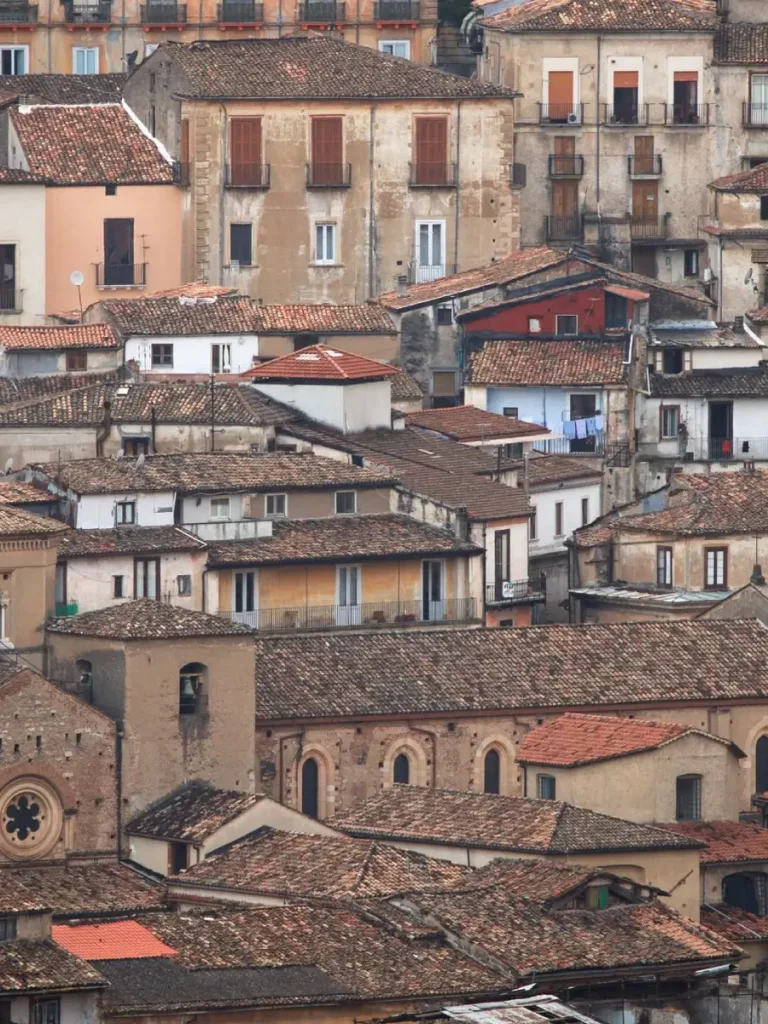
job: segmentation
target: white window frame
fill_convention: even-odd
[[[192,578],[191,574],[180,574],[176,576],[177,582],[177,592],[180,597],[192,597]]]
[[[410,40],[395,39],[397,40],[380,40],[378,43],[379,52],[407,59],[411,59],[411,44]],[[400,48],[404,50],[403,54],[394,52],[394,48]]]
[[[565,513],[564,500],[554,502],[554,531],[553,536],[557,539],[565,536]],[[560,532],[558,532],[558,517],[560,520]]]
[[[72,46],[72,64],[73,74],[86,75],[95,74],[99,73],[99,47]],[[84,65],[87,67],[89,55],[95,55],[95,70],[91,71],[87,70],[83,71],[77,71],[77,62],[79,54],[83,54]]]
[[[727,557],[728,553],[727,548],[707,548],[704,553],[705,559],[705,586],[716,588],[724,587],[727,579]]]
[[[231,519],[231,498],[218,496],[210,498],[209,505],[209,517],[210,521],[225,521]],[[227,508],[224,514],[218,511],[219,508]]]
[[[417,284],[430,281],[446,276],[447,224],[446,219],[419,219],[415,221],[414,236],[414,247]],[[430,256],[434,262],[428,263],[421,263],[421,254],[420,237],[422,227],[428,227]],[[435,264],[432,249],[433,227],[440,226],[440,262]]]
[[[115,525],[136,525],[136,520],[137,504],[135,500],[124,500],[115,503]],[[131,519],[125,517],[125,509],[132,509]]]
[[[320,265],[338,265],[338,227],[336,221],[316,221],[314,227],[314,263]],[[330,247],[330,256],[328,253]]]
[[[673,586],[674,565],[673,548],[668,545],[658,545],[656,551],[657,570],[656,577],[657,585],[666,586]],[[663,581],[659,583],[659,576],[663,576]]]
[[[0,71],[2,66],[2,55],[6,52],[11,52],[23,55],[23,67],[21,70],[11,71],[11,75],[21,75],[28,74],[30,70],[29,56],[30,52],[30,48],[28,45],[4,44],[0,46]],[[16,62],[12,57],[12,63]]]
[[[232,368],[231,343],[222,343],[216,342],[211,344],[211,373],[232,373]],[[214,355],[218,349],[219,367],[218,371],[214,367],[215,362]]]
[[[676,405],[661,406],[660,421],[660,440],[675,440],[679,438],[680,415],[680,407]],[[669,425],[664,422],[668,415],[674,419],[674,432],[669,432]],[[674,417],[671,416],[674,412]]]
[[[350,489],[344,489],[335,492],[334,499],[334,515],[352,515],[357,514],[358,508],[358,495],[356,490]],[[338,506],[338,500],[340,495],[352,494],[354,499],[354,508],[350,511],[339,511]]]
[[[266,494],[264,500],[265,518],[283,518],[287,516],[288,502],[288,496],[286,492],[275,492],[277,493]],[[270,511],[270,501],[276,499],[282,499],[282,511]]]

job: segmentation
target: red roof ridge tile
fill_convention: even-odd
[[[275,358],[260,366],[254,367],[241,375],[245,379],[320,379],[346,381],[363,380],[381,377],[387,377],[401,372],[399,367],[352,353],[327,344],[317,344],[286,355]]]

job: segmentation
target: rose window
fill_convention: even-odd
[[[40,803],[31,795],[19,795],[16,802],[6,807],[5,814],[7,820],[5,826],[6,832],[16,835],[19,841],[24,842],[34,833],[39,832],[41,825],[41,810]]]
[[[50,853],[59,841],[62,832],[63,814],[61,803],[54,789],[41,779],[26,777],[10,784],[0,795],[0,853],[13,858],[41,857]]]

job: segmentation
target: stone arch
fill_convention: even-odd
[[[383,786],[387,788],[395,783],[395,765],[398,758],[404,757],[408,759],[408,784],[418,786],[427,786],[430,775],[427,763],[427,756],[420,744],[410,737],[405,737],[393,742],[383,760]]]
[[[478,792],[486,792],[485,785],[486,757],[490,751],[495,751],[499,758],[499,794],[504,795],[518,795],[519,791],[516,772],[515,749],[507,737],[500,734],[493,734],[486,737],[478,746],[475,753],[474,770],[474,784],[472,788]]]
[[[317,812],[309,815],[321,821],[333,814],[334,804],[331,789],[333,776],[332,763],[324,750],[318,746],[308,746],[303,749],[295,770],[294,790],[296,794],[296,808],[303,813],[307,813],[311,810]],[[313,786],[313,793],[305,790],[305,786]]]
[[[59,793],[52,784],[38,775],[30,774],[21,774],[0,790],[0,852],[12,860],[40,859],[51,853],[62,837],[64,822],[64,810]]]

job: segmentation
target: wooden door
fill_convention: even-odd
[[[569,114],[573,113],[573,71],[550,71],[548,78],[548,99],[546,115],[548,120],[566,122]]]
[[[445,117],[420,117],[416,120],[415,129],[416,155],[415,184],[439,184],[447,182],[447,165],[448,123]]]
[[[646,248],[637,248],[632,250],[632,271],[645,277],[656,278],[656,253],[653,247]]]
[[[634,174],[650,174],[654,172],[654,136],[634,136]]]
[[[553,170],[555,174],[575,174],[575,137],[571,136],[556,136],[554,140],[554,149],[555,153],[553,163],[554,165]]]
[[[658,181],[633,181],[632,196],[632,217],[634,221],[650,224],[655,224],[658,219]]]
[[[335,117],[312,117],[311,141],[312,145],[312,182],[319,185],[328,184],[341,184],[343,179],[343,118]]]
[[[245,117],[230,119],[230,184],[243,186],[259,184],[261,176],[261,148],[262,144],[261,117]]]

